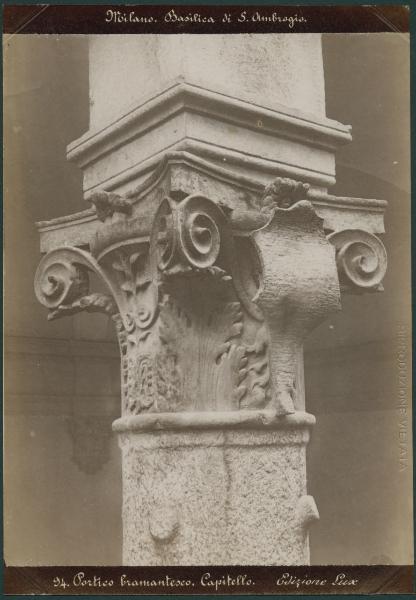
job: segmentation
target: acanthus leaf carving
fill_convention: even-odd
[[[140,331],[149,328],[156,318],[158,306],[158,285],[152,282],[148,267],[148,252],[146,247],[129,244],[112,250],[100,263],[88,252],[76,247],[64,247],[53,250],[46,255],[39,264],[35,277],[35,292],[39,301],[49,309],[49,318],[53,319],[74,314],[80,311],[101,312],[111,315],[119,312],[123,321],[123,325],[127,332],[132,333],[136,328]],[[96,293],[89,293],[89,272],[95,273],[106,286],[110,294]]]
[[[199,306],[190,308],[189,315],[173,298],[166,296],[160,308],[160,338],[166,349],[167,354],[175,356],[177,370],[179,374],[181,385],[182,410],[212,410],[238,408],[238,403],[234,406],[232,399],[242,379],[242,372],[236,379],[235,374],[243,370],[246,360],[243,354],[244,350],[239,343],[243,329],[243,315],[239,302],[227,302],[221,305],[218,301],[202,300]],[[239,390],[236,395],[241,394],[243,390]]]
[[[244,379],[246,383],[246,392],[240,400],[240,408],[264,408],[270,403],[270,387],[269,340],[266,327],[263,324],[257,331],[255,340],[253,344],[245,348],[245,355],[247,358],[247,366],[245,370]]]
[[[82,296],[69,305],[61,304],[55,309],[51,309],[48,315],[48,320],[52,320],[64,316],[69,316],[82,311],[91,312],[100,312],[111,316],[117,313],[118,309],[112,297],[108,294],[96,293],[95,293]]]

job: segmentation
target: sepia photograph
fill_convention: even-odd
[[[4,117],[4,561],[10,577],[9,593],[90,594],[203,593],[208,594],[311,593],[373,593],[405,568],[410,583],[414,565],[413,514],[410,113],[410,33],[391,25],[383,6],[373,7],[374,30],[321,30],[310,7],[43,6],[24,13],[9,5],[3,37]],[[72,9],[76,28],[68,32],[49,10]],[[86,8],[95,8],[101,30],[94,29]],[[336,7],[325,7],[326,22],[337,22]]]

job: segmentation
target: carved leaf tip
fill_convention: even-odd
[[[94,293],[82,297],[67,305],[63,304],[49,311],[47,318],[49,320],[54,320],[61,317],[70,316],[83,311],[90,312],[100,312],[111,316],[115,315],[118,311],[116,304],[111,296],[99,293]]]
[[[263,195],[260,202],[261,204],[260,209],[262,212],[271,210],[274,208],[288,208],[299,201],[307,198],[309,188],[309,184],[301,182],[288,178],[283,178],[279,177],[265,187]]]
[[[89,197],[89,201],[95,206],[97,216],[101,221],[105,221],[109,217],[113,216],[114,213],[122,213],[130,216],[132,209],[132,205],[131,201],[112,192],[107,192],[102,190],[94,193]]]

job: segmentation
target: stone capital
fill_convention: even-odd
[[[386,253],[381,240],[368,231],[346,229],[327,234],[324,217],[320,216],[306,183],[278,177],[259,192],[238,188],[231,182],[227,186],[205,176],[202,193],[192,192],[198,183],[199,170],[182,171],[183,180],[172,187],[173,170],[161,168],[162,178],[151,176],[151,184],[142,186],[145,191],[122,195],[100,191],[89,197],[97,218],[95,233],[89,241],[89,250],[68,246],[52,248],[42,260],[37,273],[35,286],[37,297],[49,310],[49,319],[81,311],[103,311],[114,318],[121,344],[123,367],[123,415],[153,412],[260,410],[275,411],[277,416],[304,409],[303,400],[296,395],[296,371],[298,357],[307,334],[331,312],[340,308],[340,288],[358,290],[379,289],[386,267]],[[107,294],[89,292],[87,274],[92,271],[106,284]],[[161,381],[158,372],[165,374],[169,397],[160,389]]]
[[[171,460],[166,448],[175,443],[183,457],[174,485],[174,504],[182,502],[178,481],[193,476],[189,452],[201,467],[207,453],[215,471],[237,447],[253,449],[258,444],[273,444],[294,461],[302,472],[305,456],[294,449],[306,446],[315,418],[306,412],[301,376],[303,343],[309,332],[334,311],[340,310],[340,291],[379,290],[387,263],[383,244],[372,232],[353,229],[331,231],[326,222],[331,222],[331,198],[317,198],[306,183],[283,177],[276,178],[266,185],[248,185],[245,179],[219,177],[216,168],[203,172],[199,163],[182,154],[168,157],[141,187],[123,195],[102,190],[90,195],[92,209],[87,213],[95,227],[88,240],[88,249],[58,243],[68,223],[85,220],[85,214],[76,215],[47,240],[50,248],[40,263],[35,280],[36,295],[53,319],[80,311],[101,311],[113,319],[120,345],[122,402],[120,417],[112,427],[120,436],[124,462],[134,474],[146,460]],[[141,541],[137,546],[130,530],[125,533],[125,561],[133,565],[145,560],[139,550],[149,543],[156,549],[162,544],[173,563],[189,542],[193,518],[178,514],[157,481],[160,465],[153,474],[151,499],[140,487],[133,491],[147,507],[155,502],[144,532],[138,525],[133,504],[126,500],[126,517]],[[318,513],[301,477],[295,487],[297,491],[287,507],[287,523],[295,532],[295,561],[308,562],[307,529]],[[231,525],[224,526],[227,541],[206,553],[198,543],[197,563],[237,564],[245,560],[243,536],[230,554]],[[90,272],[97,274],[107,288],[105,293],[89,291]],[[271,542],[264,547],[277,565],[290,546],[285,545],[273,550]],[[278,463],[273,463],[274,451],[261,451],[267,464],[280,482]],[[201,536],[217,537],[215,521],[198,531]],[[245,468],[236,454],[232,478]],[[273,513],[267,508],[261,535]],[[235,529],[242,536],[248,525],[243,521]],[[218,512],[218,519],[226,519],[227,505]],[[40,225],[48,236],[52,223]],[[209,510],[207,498],[197,510]],[[136,467],[128,461],[142,457]],[[283,493],[277,482],[273,494]],[[297,521],[303,513],[309,515],[302,523]],[[143,450],[146,440],[155,445]],[[236,504],[234,519],[241,509]],[[209,496],[209,489],[197,492]],[[161,493],[156,501],[155,488]]]

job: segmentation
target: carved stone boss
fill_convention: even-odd
[[[87,248],[64,246],[51,249],[42,259],[35,277],[35,293],[53,319],[83,310],[104,312],[114,320],[120,346],[122,403],[121,416],[112,426],[119,434],[123,457],[123,493],[124,560],[125,564],[308,564],[308,526],[319,517],[313,498],[306,493],[305,450],[314,417],[306,412],[299,374],[303,343],[309,332],[340,306],[340,288],[353,292],[379,290],[386,270],[386,254],[382,241],[371,232],[357,229],[330,230],[319,215],[319,196],[304,183],[285,178],[277,178],[262,190],[237,195],[227,183],[217,195],[169,189],[167,173],[172,168],[167,158],[159,171],[137,189],[123,196],[103,190],[90,195],[99,222]],[[89,291],[89,273],[97,274],[107,288],[106,294]]]

